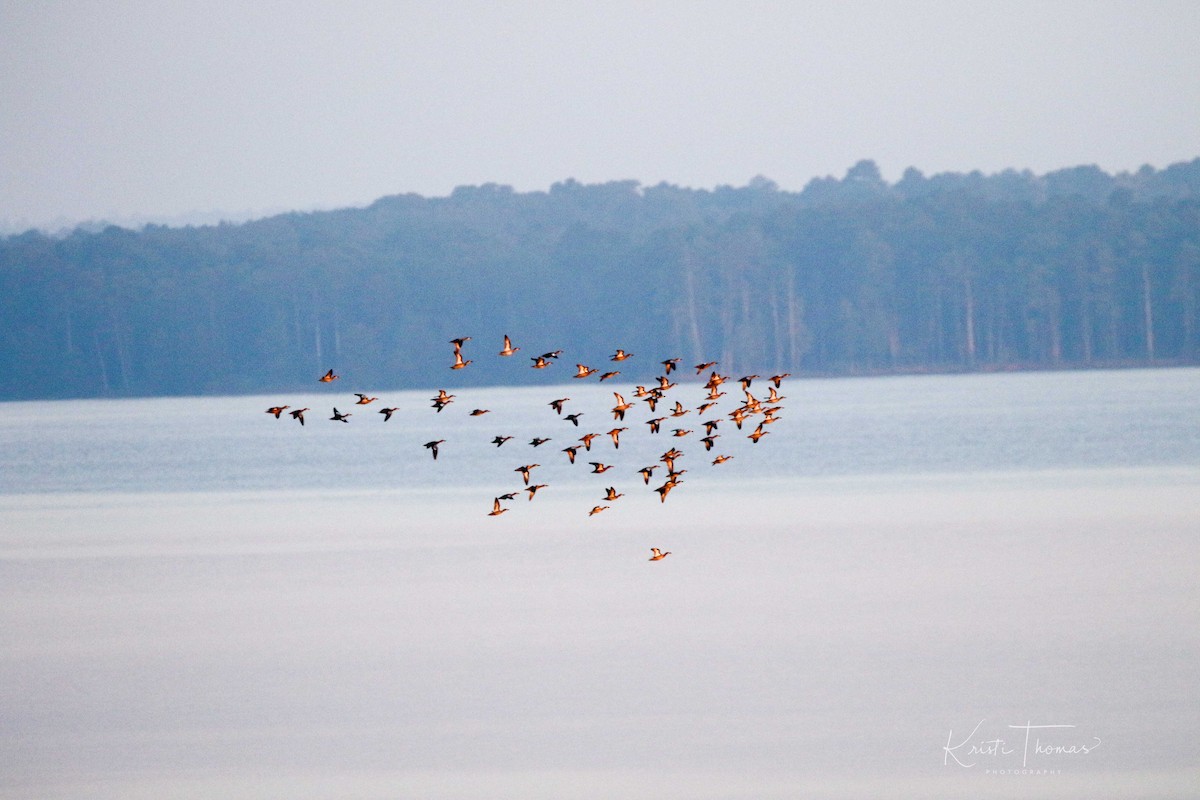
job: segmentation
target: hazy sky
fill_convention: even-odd
[[[859,158],[874,158],[890,180],[912,165],[926,172],[1027,168],[1040,172],[1092,162],[1112,172],[1200,157],[1200,4],[1193,0],[1150,2],[435,2],[39,2],[0,0],[0,223],[48,224],[57,219],[161,217],[216,210],[235,213],[367,204],[379,196],[404,192],[442,196],[458,185],[497,182],[532,191],[570,177],[587,183],[621,179],[702,187],[743,184],[760,173],[793,190],[815,176],[840,175]]]

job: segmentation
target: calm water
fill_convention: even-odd
[[[343,387],[306,396],[0,404],[0,797],[724,798],[729,797],[1193,797],[1200,775],[1193,739],[1200,708],[1194,689],[1200,650],[1200,369],[1142,371],[908,377],[784,382],[780,419],[757,445],[726,421],[706,455],[695,411],[650,436],[643,402],[614,424],[608,384],[465,391],[440,415],[428,407],[432,391],[381,392],[375,405],[357,408]],[[674,445],[687,472],[664,504],[634,471]],[[549,485],[531,501],[521,492],[501,517],[487,517],[494,495],[523,488],[514,466],[537,462],[533,481]],[[561,447],[617,424],[628,427],[618,449],[603,435],[570,466]],[[311,407],[306,427],[262,413],[274,403]],[[546,405],[563,396],[582,416],[577,430]],[[692,408],[704,392],[693,383],[671,391]],[[347,425],[328,421],[333,405],[355,413]],[[647,563],[651,545],[673,551],[665,562]],[[400,408],[386,424],[374,409],[385,403]],[[436,463],[422,443],[445,438]],[[590,473],[589,460],[615,465],[602,476]],[[607,485],[626,496],[603,502]]]

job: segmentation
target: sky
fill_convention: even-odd
[[[1200,157],[1200,5],[1194,0],[1147,2],[706,2],[702,0],[578,2],[199,2],[0,0],[0,230],[86,221],[205,221],[206,214],[238,219],[285,211],[367,205],[379,197],[405,192],[441,197],[460,185],[507,184],[520,191],[544,190],[560,180],[666,182],[688,187],[742,186],[759,174],[795,191],[815,177],[840,176],[859,159],[874,159],[889,181],[911,166],[928,174],[1014,168],[1043,172],[1089,163],[1113,173]]]

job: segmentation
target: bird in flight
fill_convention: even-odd
[[[333,409],[333,415],[330,420],[348,423],[348,417],[352,415],[350,412],[342,413],[335,406]]]
[[[619,498],[624,496],[624,494],[616,491],[615,487],[611,486],[606,488],[606,495],[604,500],[609,501],[614,501]]]
[[[455,362],[451,367],[451,369],[464,369],[468,364],[473,363],[472,360],[464,360],[462,354],[461,350],[455,350]]]
[[[497,447],[501,446],[507,441],[513,438],[512,436],[503,436],[499,435],[494,437],[492,441]]]
[[[363,405],[368,404],[378,399],[377,397],[368,397],[367,395],[360,393],[355,393],[359,400],[355,403]]]
[[[489,409],[480,409],[476,408],[470,412],[470,416],[476,417],[484,415],[491,412]]]
[[[607,506],[608,505],[603,506],[597,505],[589,512],[589,516],[592,516],[601,512],[611,507]]]
[[[300,422],[303,427],[304,423],[304,412],[308,411],[308,408],[302,408],[289,412],[292,417]]]
[[[525,465],[514,469],[514,471],[521,473],[524,483],[528,486],[530,479],[530,471],[541,465],[534,463],[536,464]]]
[[[579,446],[567,446],[569,447],[563,448],[563,452],[567,453],[570,463],[574,464],[576,455]]]
[[[328,383],[341,377],[335,374],[334,375],[334,370],[330,369],[327,373],[318,379],[319,382],[324,382]]]
[[[279,419],[283,411],[291,407],[288,405],[283,405],[281,406],[275,406],[267,409],[265,413],[272,414],[274,415],[276,419]]]
[[[583,364],[577,364],[577,373],[571,377],[578,378],[585,378],[598,371]]]
[[[622,361],[629,358],[634,355],[631,353],[627,353],[622,349],[618,348],[615,352],[611,359],[613,361]]]
[[[652,555],[649,561],[658,561],[663,559],[672,553],[670,551],[662,552],[659,548],[655,548],[651,548]]]
[[[379,409],[379,413],[384,415],[384,422],[390,420],[392,414],[399,410],[398,407],[393,407],[389,408],[383,408]]]
[[[600,462],[589,462],[593,467],[592,473],[598,474],[607,471],[613,467],[610,465],[606,465]]]
[[[664,366],[666,374],[669,374],[677,365],[682,360],[679,358],[672,358],[659,362]]]
[[[561,415],[563,411],[563,407],[565,403],[571,399],[568,397],[564,397],[552,401],[548,404],[559,414]]]
[[[487,515],[492,516],[497,516],[503,513],[509,509],[501,507],[501,502],[499,497],[494,499],[493,510]]]
[[[578,412],[570,414],[564,416],[564,419],[570,421],[578,428],[579,422],[579,417],[582,416],[583,412]]]
[[[445,442],[444,438],[443,440],[436,440],[425,443],[424,447],[431,450],[432,456],[434,460],[437,460],[439,452],[439,445]]]
[[[508,335],[504,335],[504,348],[499,353],[500,356],[511,356],[521,348],[512,346],[510,338]]]

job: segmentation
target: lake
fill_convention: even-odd
[[[1200,369],[783,380],[778,421],[757,444],[725,417],[712,451],[703,450],[699,383],[684,383],[667,393],[691,411],[649,433],[650,410],[625,386],[585,383],[465,390],[441,413],[430,407],[433,389],[380,392],[375,404],[357,407],[349,386],[296,396],[0,403],[0,795],[5,798],[726,798],[1193,797],[1200,780],[1195,744],[1200,627]],[[680,483],[660,502],[661,453],[679,448]],[[309,408],[305,424],[263,413],[276,403]],[[602,434],[570,464],[562,450],[588,431]],[[530,499],[515,467],[538,462],[530,481],[547,485]],[[623,422],[612,419],[613,390],[635,403]],[[743,392],[731,380],[719,410],[735,407]],[[564,396],[578,429],[547,405]],[[353,414],[348,425],[328,420],[333,406]],[[503,515],[489,516],[495,497],[509,491]],[[424,443],[444,438],[436,462]],[[635,471],[660,463],[649,484]],[[627,426],[615,448],[607,431]],[[650,547],[672,552],[650,563]],[[397,407],[387,423],[375,409]]]

